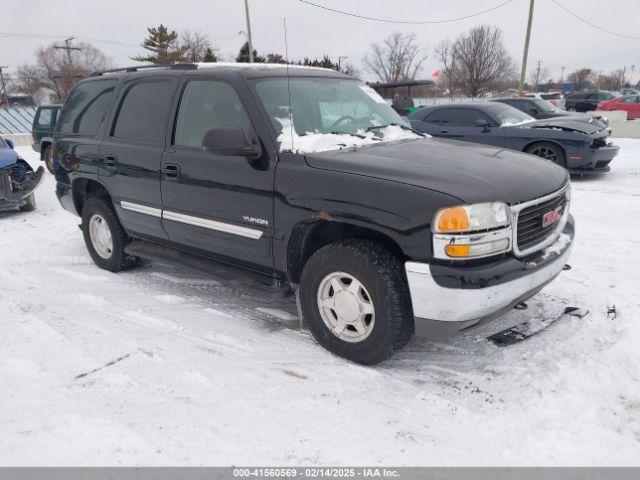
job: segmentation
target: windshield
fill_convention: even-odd
[[[547,101],[545,100],[537,99],[532,101],[534,102],[536,108],[541,112],[554,112],[555,110],[551,104]]]
[[[337,149],[345,144],[345,136],[352,137],[356,142],[348,141],[350,146],[357,144],[358,136],[365,137],[366,143],[377,141],[397,139],[394,135],[399,130],[403,131],[402,138],[421,138],[405,129],[410,127],[408,121],[397,114],[385,100],[370,87],[358,81],[328,78],[268,78],[254,81],[257,94],[266,111],[273,126],[280,136],[291,133],[291,137],[322,136],[325,151],[331,144]],[[391,124],[399,127],[376,129]],[[279,136],[279,142],[284,143]]]
[[[489,111],[500,126],[508,126],[525,124],[536,120],[527,114],[513,107],[503,104],[497,104],[490,107]]]

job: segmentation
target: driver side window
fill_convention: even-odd
[[[194,148],[201,148],[204,135],[211,127],[234,126],[242,128],[247,135],[250,131],[250,120],[237,94],[232,86],[225,82],[212,80],[192,80],[187,83],[181,99],[175,126],[173,145]]]

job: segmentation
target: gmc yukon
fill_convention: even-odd
[[[53,160],[59,201],[65,209],[79,216],[87,249],[98,267],[115,272],[135,266],[138,257],[171,260],[190,265],[220,265],[256,279],[271,290],[296,292],[302,314],[316,340],[331,352],[362,364],[376,364],[404,346],[414,333],[422,334],[436,327],[457,332],[490,320],[538,292],[558,275],[569,257],[574,234],[573,218],[569,213],[570,190],[568,172],[551,162],[506,149],[433,139],[415,132],[376,92],[361,82],[332,70],[268,64],[184,64],[99,72],[77,84],[63,108],[54,133]]]

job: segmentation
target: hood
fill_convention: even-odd
[[[0,148],[0,168],[5,168],[13,164],[15,164],[19,157],[15,151],[9,148]]]
[[[569,181],[567,170],[550,162],[530,155],[508,150],[449,140],[429,139],[400,142],[392,142],[353,149],[305,155],[310,167],[373,177],[403,183],[436,191],[452,196],[466,203],[501,201],[513,204],[536,198],[556,191]]]
[[[521,128],[542,128],[561,129],[567,131],[572,131],[590,135],[598,132],[603,129],[600,125],[596,125],[592,123],[589,123],[583,119],[569,116],[562,116],[558,117],[534,121],[518,127]]]

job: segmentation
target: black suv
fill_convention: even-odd
[[[610,100],[617,97],[610,92],[604,91],[583,91],[579,92],[575,92],[565,96],[566,104],[566,109],[570,111],[585,112],[597,110],[598,104],[601,102]]]
[[[528,155],[497,148],[424,138],[418,134],[370,87],[343,74],[324,69],[262,64],[214,64],[140,68],[99,73],[77,85],[63,108],[54,136],[54,161],[58,197],[64,208],[80,216],[87,249],[98,266],[114,272],[133,267],[139,257],[176,261],[190,266],[232,268],[254,276],[272,289],[296,292],[303,316],[317,341],[334,353],[363,364],[378,363],[406,344],[414,332],[423,333],[436,325],[457,332],[496,316],[538,292],[560,272],[570,253],[574,230],[569,208],[569,176],[563,168]]]

